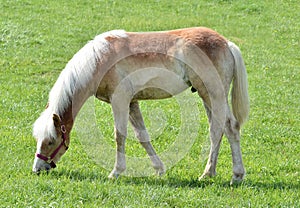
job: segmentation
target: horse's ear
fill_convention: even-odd
[[[54,114],[53,115],[53,120],[55,128],[59,128],[60,129],[61,124],[61,120],[59,116],[60,115]]]

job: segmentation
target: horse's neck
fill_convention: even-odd
[[[69,134],[72,129],[74,122],[75,117],[73,115],[72,108],[72,104],[65,110],[66,111],[61,114],[63,115],[59,115],[61,118],[63,126],[64,124],[65,126],[67,131]]]
[[[64,112],[62,112],[60,116],[62,120],[62,122],[66,127],[67,131],[70,132],[72,128],[76,117],[78,113],[87,99],[91,96],[91,93],[87,92],[87,90],[83,89],[76,93],[72,99],[67,107],[66,107]]]

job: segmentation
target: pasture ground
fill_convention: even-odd
[[[0,162],[0,207],[177,207],[300,207],[300,107],[300,49],[300,6],[297,0],[253,1],[230,0],[144,1],[118,1],[108,0],[94,1],[90,0],[78,1],[73,0],[63,1],[25,0],[20,1],[0,0],[0,78],[1,82],[0,91]],[[75,132],[73,132],[70,150],[61,160],[57,168],[48,174],[34,175],[31,172],[36,143],[32,136],[32,124],[42,111],[47,101],[48,93],[67,62],[85,43],[99,33],[114,29],[124,29],[128,31],[157,31],[194,26],[205,26],[214,29],[237,44],[241,49],[247,67],[251,105],[250,119],[243,129],[242,136],[242,150],[247,173],[245,181],[237,186],[230,186],[231,170],[231,156],[228,142],[224,137],[217,166],[218,175],[214,178],[202,181],[197,180],[204,169],[208,143],[207,120],[199,100],[200,115],[198,139],[183,159],[167,171],[166,175],[160,178],[155,176],[143,177],[122,177],[115,181],[107,180],[109,171],[96,164],[87,154]],[[162,134],[153,141],[158,152],[163,152],[178,133],[178,117],[172,116],[173,108],[179,112],[172,100],[155,102],[142,102],[142,109],[146,116],[146,123],[151,126],[151,110],[160,108],[164,113],[167,124]],[[98,103],[97,113],[102,113],[98,123],[109,143],[113,146],[111,113],[108,105]],[[134,139],[128,139],[127,152],[132,155],[144,155]]]

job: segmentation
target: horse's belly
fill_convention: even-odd
[[[144,89],[138,92],[134,95],[133,100],[145,100],[156,99],[160,99],[169,98],[173,96],[171,93],[172,92],[166,92],[168,91],[157,88],[146,88],[148,89]]]

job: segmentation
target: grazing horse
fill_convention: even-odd
[[[49,94],[49,102],[46,109],[34,123],[33,134],[37,142],[37,149],[32,171],[37,173],[43,170],[48,170],[55,167],[55,164],[66,151],[70,142],[70,132],[77,114],[87,99],[93,95],[99,99],[111,104],[114,118],[114,128],[116,144],[116,155],[114,168],[108,177],[116,178],[126,169],[125,154],[125,139],[127,135],[127,124],[129,120],[137,137],[149,156],[156,171],[160,175],[165,172],[164,164],[156,153],[150,141],[138,103],[139,100],[160,99],[171,97],[191,87],[192,92],[197,92],[202,99],[207,113],[210,127],[210,138],[211,146],[206,167],[200,179],[207,176],[215,176],[216,168],[221,139],[224,133],[228,138],[232,152],[233,172],[232,181],[241,181],[245,175],[240,146],[240,127],[247,119],[249,111],[249,104],[247,74],[240,50],[235,44],[227,40],[216,32],[210,29],[202,27],[190,28],[157,32],[126,32],[122,30],[115,30],[98,35],[75,54],[73,58],[68,62]],[[227,101],[231,84],[232,82],[231,99],[231,109]]]

